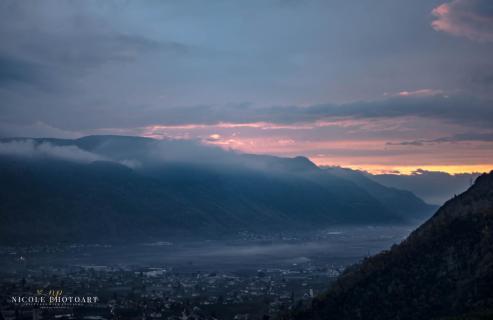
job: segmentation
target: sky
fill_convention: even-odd
[[[138,135],[160,139],[189,139],[243,152],[292,156],[303,155],[320,165],[333,165],[365,170],[373,173],[390,172],[408,173],[420,169],[453,173],[490,171],[493,166],[493,1],[489,0],[358,0],[270,0],[231,1],[226,0],[110,1],[30,1],[0,0],[0,136],[74,138],[92,134]]]

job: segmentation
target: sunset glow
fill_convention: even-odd
[[[284,157],[305,156],[320,165],[349,167],[373,172],[394,171],[408,173],[419,168],[453,173],[487,171],[493,168],[493,84],[492,77],[493,19],[478,1],[454,0],[435,3],[409,1],[385,2],[315,1],[256,1],[244,3],[217,2],[199,6],[173,1],[150,5],[130,4],[101,5],[91,2],[75,5],[68,3],[61,7],[51,2],[35,6],[19,4],[15,14],[2,16],[2,52],[0,56],[2,113],[0,117],[0,136],[75,138],[90,135],[129,135],[165,140],[194,141],[210,146],[246,153],[266,154]],[[33,30],[33,37],[25,37],[25,30]],[[170,19],[177,11],[179,18]]]
[[[406,166],[388,166],[390,167],[377,166],[370,164],[358,166],[346,165],[341,165],[341,167],[364,171],[368,172],[372,174],[392,174],[407,175],[412,174],[420,170],[440,172],[445,172],[451,174],[474,173],[487,173],[493,170],[493,163],[491,164],[463,166],[456,166],[452,165],[446,166],[432,166],[428,165]],[[315,159],[310,159],[315,163],[320,166],[332,166],[323,161],[319,162]]]

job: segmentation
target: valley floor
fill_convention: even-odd
[[[228,241],[205,241],[183,242],[163,241],[122,246],[109,244],[7,247],[0,247],[1,282],[0,289],[3,294],[2,312],[5,319],[31,319],[34,313],[47,319],[214,319],[268,319],[282,311],[309,300],[326,289],[346,266],[399,242],[412,230],[414,226],[402,227],[369,227],[339,228],[319,231],[308,234],[292,234],[260,235],[241,233],[235,238]],[[98,296],[97,303],[81,305],[54,305],[12,303],[12,296],[35,296],[41,288],[45,293],[51,290],[63,290],[63,296]]]

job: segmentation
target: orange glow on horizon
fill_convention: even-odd
[[[324,154],[308,156],[312,162],[320,166],[336,166],[365,171],[374,174],[385,173],[410,174],[419,169],[430,171],[436,171],[445,172],[450,174],[490,172],[493,168],[493,163],[479,163],[480,158],[474,156],[473,152],[469,152],[469,157],[459,158],[456,154],[456,149],[446,149],[441,156],[430,154],[430,158],[423,162],[424,153],[396,155],[386,155],[386,146],[384,140],[357,141],[307,141],[301,144],[291,139],[267,138],[254,138],[246,139],[236,138],[230,139],[209,141],[208,144],[219,146],[223,148],[237,150],[241,152],[260,154],[272,154],[287,157],[299,155],[307,155],[313,150],[320,149],[323,153],[323,149],[329,149],[333,152],[358,151],[377,152],[382,154],[363,156],[357,156],[345,155],[341,156]]]
[[[487,173],[493,170],[493,164],[464,165],[425,165],[403,166],[395,165],[397,166],[386,166],[369,164],[367,165],[352,165],[350,164],[346,165],[342,164],[341,167],[368,172],[372,174],[384,174],[388,173],[404,175],[409,175],[418,170],[419,169],[427,171],[445,172],[452,175],[464,173]],[[332,164],[316,161],[316,159],[310,159],[319,166],[329,166]]]
[[[229,122],[221,122],[212,124],[155,125],[137,128],[139,135],[159,139],[195,139],[205,144],[245,153],[274,155],[283,157],[306,156],[319,166],[337,166],[366,171],[372,173],[385,173],[410,174],[418,169],[445,172],[450,174],[488,172],[493,169],[493,164],[490,160],[493,155],[493,142],[480,140],[441,142],[438,138],[450,136],[450,132],[460,132],[461,128],[439,125],[432,121],[427,122],[426,127],[434,128],[423,133],[423,119],[409,118],[372,120],[358,119],[327,119],[309,123],[281,124],[260,121],[239,123]],[[418,95],[437,94],[438,90],[423,89],[415,91],[403,91],[399,95]],[[423,136],[423,143],[405,145],[399,142],[413,140],[411,133],[416,132],[418,137]],[[394,132],[403,136],[393,136]],[[390,138],[384,138],[389,134]]]

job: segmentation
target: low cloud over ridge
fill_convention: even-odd
[[[33,158],[48,158],[80,163],[91,163],[97,161],[107,161],[116,162],[131,168],[137,167],[139,163],[133,160],[126,160],[116,161],[107,157],[81,149],[74,145],[60,146],[54,145],[48,142],[43,142],[39,143],[31,139],[21,139],[4,142],[0,142],[0,155],[15,156]]]
[[[83,150],[75,146],[56,146],[46,142],[40,143],[36,143],[32,140],[29,139],[25,140],[15,140],[7,142],[0,142],[0,154],[35,158],[40,157],[53,158],[76,162],[87,163],[107,160],[105,157]]]

